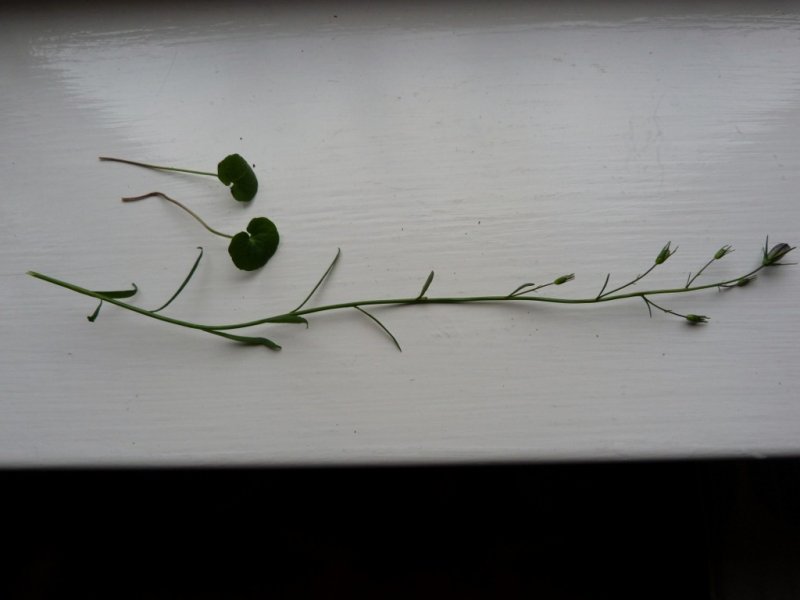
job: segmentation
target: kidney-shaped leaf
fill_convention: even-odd
[[[237,201],[246,202],[251,201],[257,193],[258,187],[258,182],[255,173],[245,159],[240,154],[232,154],[225,157],[218,165],[218,178],[225,186],[231,186],[231,192],[233,196]]]
[[[279,235],[275,224],[270,220],[264,217],[258,217],[251,220],[247,227],[247,231],[242,231],[233,237],[228,248],[229,253],[235,265],[242,270],[251,271],[263,267],[274,254],[279,244]]]

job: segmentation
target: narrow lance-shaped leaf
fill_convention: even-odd
[[[93,312],[92,314],[87,316],[87,320],[90,322],[94,322],[97,318],[102,307],[103,303],[102,299],[98,304],[96,308]]]
[[[138,289],[135,283],[132,283],[132,289],[128,290],[100,291],[94,291],[94,293],[110,298],[123,299],[131,297],[137,293]],[[96,308],[92,314],[87,316],[87,320],[94,322],[97,318],[103,304],[101,299]]]
[[[247,345],[259,345],[264,346],[272,350],[280,350],[281,346],[272,341],[267,338],[262,337],[246,336],[237,335],[214,330],[206,329],[207,332],[233,341]]]
[[[310,299],[330,274],[340,257],[341,253],[341,249],[337,248],[336,255],[324,273],[306,297],[292,312],[296,312],[302,308]]]
[[[138,292],[138,288],[135,283],[132,283],[132,288],[128,290],[102,291],[94,291],[94,293],[111,298],[120,299],[128,298],[134,296]]]
[[[284,315],[267,319],[263,322],[272,323],[301,324],[305,324],[308,328],[308,323],[307,319],[297,315],[289,314]]]
[[[524,293],[523,290],[533,287],[536,285],[533,281],[528,283],[524,283],[519,286],[512,291],[508,296],[511,297]]]
[[[192,278],[195,272],[198,267],[203,255],[203,248],[198,246],[199,254],[185,279],[173,295],[161,306],[150,312],[156,313],[167,307],[175,300]]]
[[[424,284],[419,294],[417,299],[422,299],[425,293],[430,286],[434,278],[434,271],[431,271]]]
[[[402,349],[399,343],[395,337],[383,323],[377,318],[369,312],[356,305],[354,308],[366,316],[378,325],[389,337],[397,348],[398,350],[402,352]]]

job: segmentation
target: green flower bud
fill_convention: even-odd
[[[763,266],[770,266],[780,264],[779,262],[786,254],[795,249],[795,247],[791,247],[786,243],[779,243],[772,247],[772,249],[767,252],[765,248],[762,262]]]
[[[733,251],[733,250],[730,245],[726,245],[719,249],[715,255],[714,254],[714,259],[717,260],[721,259],[723,257]]]
[[[565,283],[574,279],[575,278],[574,274],[571,274],[567,275],[561,276],[554,280],[553,283],[555,285],[561,285]]]
[[[683,317],[690,323],[693,324],[697,324],[708,323],[709,317],[702,315],[688,314]]]
[[[739,279],[735,285],[737,286],[735,287],[744,287],[750,284],[756,277],[754,276],[749,276],[751,277],[746,277]]]
[[[667,243],[662,249],[658,255],[655,260],[655,264],[659,265],[663,263],[673,254],[674,254],[677,249],[677,246],[674,250],[670,250],[670,246],[671,242],[667,242]]]

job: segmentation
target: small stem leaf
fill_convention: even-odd
[[[94,291],[94,293],[110,298],[115,298],[119,299],[128,298],[133,296],[137,293],[138,289],[135,283],[132,283],[132,289],[128,290],[102,291]]]
[[[600,299],[603,295],[603,293],[605,290],[607,286],[610,279],[610,273],[608,273],[606,277],[603,285],[601,289],[596,298],[596,299]]]
[[[210,329],[205,330],[211,334],[216,335],[247,345],[260,345],[276,351],[281,349],[281,346],[266,338],[262,337],[244,336],[227,333]]]
[[[87,320],[90,322],[95,322],[98,316],[104,301],[100,300],[95,310],[92,314],[87,316]]]
[[[534,287],[536,284],[533,282],[528,282],[530,283],[525,283],[519,286],[512,291],[508,296],[511,297],[522,294],[525,289],[530,287]]]
[[[642,299],[645,303],[647,307],[650,319],[651,317],[652,319],[652,310],[650,305],[650,301],[644,296],[641,296]]]
[[[341,249],[337,247],[337,252],[334,258],[329,266],[307,296],[299,306],[295,308],[292,312],[296,312],[299,310],[307,303],[317,290],[323,283],[332,271],[334,267],[339,259],[341,254]]]
[[[203,255],[203,248],[198,246],[199,254],[187,276],[174,294],[162,306],[150,312],[156,313],[162,310],[171,304],[183,290],[189,282],[194,274],[198,266]]]
[[[132,283],[132,289],[128,290],[102,291],[94,291],[94,293],[110,298],[122,299],[132,297],[137,293],[138,289],[135,283]],[[91,322],[95,322],[103,305],[103,301],[101,300],[93,313],[86,318]]]
[[[391,333],[385,325],[373,315],[365,310],[358,306],[354,306],[354,308],[365,315],[376,323],[391,339],[397,348],[398,350],[402,352],[402,349],[394,335]]]
[[[225,186],[231,186],[231,194],[237,201],[244,202],[250,202],[255,196],[258,189],[258,182],[255,174],[251,167],[241,155],[237,154],[232,154],[225,157],[218,165],[218,178]]]
[[[434,278],[434,271],[431,271],[423,286],[421,291],[418,296],[418,300],[423,298],[426,291],[427,291],[431,284]]]
[[[264,322],[272,323],[302,324],[305,324],[308,328],[308,320],[302,317],[292,314],[288,314],[270,318]]]
[[[241,270],[252,271],[263,267],[274,254],[279,244],[279,234],[274,222],[264,217],[257,217],[250,221],[246,230],[233,236],[229,245],[228,251],[235,265]]]

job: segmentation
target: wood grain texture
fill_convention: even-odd
[[[0,465],[122,464],[292,464],[775,455],[800,452],[799,273],[791,268],[771,271],[747,289],[669,300],[671,309],[711,315],[710,325],[693,329],[659,314],[650,319],[640,302],[590,307],[507,306],[415,307],[378,311],[404,347],[400,354],[373,323],[356,312],[312,318],[311,327],[271,326],[260,331],[284,345],[282,353],[243,348],[106,307],[95,324],[85,322],[93,302],[23,275],[32,269],[96,289],[140,285],[142,306],[156,306],[170,296],[203,245],[207,253],[195,278],[168,314],[208,322],[243,321],[290,308],[300,302],[340,246],[343,258],[316,303],[415,294],[433,268],[431,295],[505,293],[521,283],[576,272],[564,294],[596,294],[608,270],[619,283],[643,271],[667,239],[681,247],[650,283],[680,284],[724,243],[737,249],[709,272],[709,277],[736,276],[757,264],[764,237],[796,244],[800,241],[800,11],[790,5],[727,2],[654,8],[647,3],[579,3],[551,9],[533,4],[443,3],[396,6],[328,2],[291,8],[278,3],[183,12],[180,3],[134,9],[0,9],[0,169],[4,189],[0,211]],[[222,244],[169,204],[153,200],[125,206],[117,199],[157,189],[184,200],[220,229],[234,232],[262,213],[279,224],[283,244],[263,273],[236,273]],[[237,206],[214,181],[97,162],[101,154],[207,169],[232,151],[253,161],[262,187],[252,207]]]

